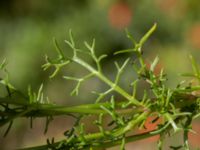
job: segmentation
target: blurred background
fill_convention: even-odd
[[[51,80],[48,77],[52,70],[48,71],[43,71],[41,65],[45,63],[44,55],[47,54],[52,57],[56,57],[52,40],[54,36],[66,55],[71,55],[71,50],[63,41],[68,38],[68,29],[72,29],[78,47],[83,48],[83,42],[87,41],[91,43],[92,39],[96,38],[96,46],[97,54],[107,53],[108,57],[103,63],[105,66],[104,70],[107,75],[113,77],[113,60],[122,59],[112,55],[115,51],[131,47],[131,43],[126,37],[124,30],[127,27],[137,40],[156,22],[158,26],[157,30],[144,46],[144,55],[147,62],[151,62],[158,54],[160,61],[157,70],[163,67],[168,74],[168,79],[167,84],[171,87],[175,86],[179,80],[184,80],[178,74],[191,71],[191,67],[188,55],[192,54],[200,65],[200,0],[194,0],[133,0],[56,0],[0,0],[0,62],[6,57],[8,64],[8,70],[10,74],[10,80],[17,88],[26,93],[29,84],[36,91],[41,83],[44,83],[44,91],[51,101],[61,105],[63,104],[69,106],[84,103],[93,103],[97,96],[90,93],[91,90],[101,91],[106,87],[97,80],[91,80],[82,85],[81,91],[79,97],[71,97],[69,93],[73,89],[74,83],[61,78],[63,74],[68,75],[79,76],[85,73],[81,68],[72,65],[61,71],[57,77]],[[43,134],[44,128],[44,121],[41,119],[36,119],[34,123],[33,129],[30,129],[29,123],[26,119],[16,120],[15,124],[6,138],[2,138],[3,130],[0,131],[0,150],[7,150],[27,146],[32,146],[45,143],[46,139],[53,137],[57,140],[64,138],[63,133],[66,129],[70,128],[73,122],[70,118],[57,117],[50,125],[49,132],[45,135]],[[155,149],[155,140],[152,139],[141,142],[127,144],[127,150],[137,149],[150,150]],[[191,135],[190,142],[194,148],[200,146],[198,138],[200,138],[198,135]],[[200,127],[197,120],[193,124],[195,130],[200,133]],[[180,144],[182,139],[177,138],[175,145]],[[122,86],[126,85],[126,77],[122,82]],[[132,74],[128,73],[125,76],[132,78]],[[173,142],[168,139],[168,144]],[[88,58],[89,63],[92,60]]]

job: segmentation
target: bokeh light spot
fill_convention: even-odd
[[[194,48],[196,48],[200,49],[200,23],[198,24],[193,25],[189,28],[188,33],[189,40]]]
[[[130,8],[127,3],[121,2],[119,2],[114,4],[110,7],[108,17],[109,17],[109,21],[112,27],[116,29],[121,29],[125,28],[129,26],[131,22],[133,14],[131,9]]]

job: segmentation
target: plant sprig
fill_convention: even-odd
[[[200,97],[192,92],[200,90],[200,85],[195,85],[190,84],[185,86],[180,82],[174,90],[165,85],[166,76],[162,68],[159,73],[155,73],[155,69],[160,60],[157,55],[149,67],[144,60],[143,51],[142,47],[155,30],[157,26],[155,23],[146,34],[137,42],[130,33],[126,31],[127,36],[131,41],[134,47],[115,52],[115,56],[124,53],[129,53],[137,56],[133,64],[132,57],[128,57],[121,65],[117,61],[113,63],[117,69],[114,78],[110,78],[104,74],[104,67],[101,62],[108,55],[104,54],[97,56],[95,50],[95,40],[93,39],[91,44],[84,42],[87,51],[77,47],[71,29],[69,32],[69,39],[64,42],[73,50],[73,57],[65,56],[63,51],[54,38],[55,49],[58,56],[54,59],[50,58],[46,55],[46,63],[42,66],[45,71],[53,66],[54,70],[50,77],[51,78],[55,77],[60,70],[65,66],[73,62],[87,70],[88,74],[78,77],[63,75],[63,79],[75,81],[77,84],[70,94],[75,96],[79,94],[80,87],[83,82],[93,77],[100,79],[103,83],[109,87],[102,92],[93,92],[98,95],[92,104],[86,104],[68,107],[51,103],[48,99],[45,99],[42,91],[43,85],[42,83],[37,92],[33,92],[29,86],[28,90],[28,94],[22,94],[12,86],[8,78],[8,72],[5,67],[5,61],[0,65],[0,69],[6,74],[0,81],[0,82],[7,90],[7,96],[0,98],[0,128],[9,124],[5,134],[7,135],[15,119],[23,117],[29,118],[31,127],[34,118],[41,117],[46,118],[44,134],[47,132],[49,124],[56,116],[63,115],[67,115],[73,117],[76,121],[71,129],[64,132],[64,139],[60,141],[48,140],[46,145],[27,148],[23,150],[39,150],[54,149],[58,150],[67,149],[71,150],[86,149],[91,150],[111,147],[119,144],[121,150],[125,150],[125,144],[157,135],[161,135],[158,144],[158,149],[162,150],[165,137],[183,131],[183,147],[188,150],[191,148],[188,142],[188,133],[192,131],[191,128],[192,120],[200,115]],[[131,64],[137,75],[132,83],[127,83],[132,88],[130,91],[125,89],[120,85],[120,81],[123,77],[122,74],[126,71],[126,67]],[[154,123],[157,120],[162,120],[155,129],[144,133],[132,134],[131,131],[143,129],[148,118],[156,115],[156,119],[150,123]],[[96,116],[96,120],[89,122],[98,128],[98,131],[93,133],[87,132],[85,124],[82,120],[92,116]],[[192,56],[190,57],[192,63],[193,73],[184,74],[185,76],[196,77],[200,82],[200,71],[196,62]],[[138,89],[137,87],[141,80],[149,84],[150,89]],[[80,57],[85,54],[92,58],[95,64],[95,67]],[[136,98],[138,90],[144,93],[141,99]],[[116,94],[122,96],[121,101],[116,99]],[[20,96],[16,99],[14,93],[20,93]],[[103,118],[110,118],[108,124]],[[173,149],[182,147],[170,146]],[[108,100],[101,103],[102,99]]]

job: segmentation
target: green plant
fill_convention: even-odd
[[[32,125],[33,118],[42,117],[46,118],[46,125],[45,132],[47,132],[49,123],[55,116],[62,115],[68,115],[73,116],[76,120],[72,129],[64,132],[65,138],[61,141],[47,140],[47,144],[38,147],[24,148],[24,150],[32,149],[32,150],[55,149],[59,150],[64,149],[76,150],[81,149],[103,149],[117,145],[121,145],[119,149],[124,150],[126,143],[136,141],[157,135],[161,135],[158,141],[158,149],[162,149],[163,142],[165,137],[183,130],[183,145],[178,148],[190,149],[188,142],[188,133],[192,131],[191,126],[192,120],[199,116],[200,105],[200,101],[199,97],[191,92],[200,90],[200,85],[195,86],[181,82],[173,89],[166,86],[165,82],[167,78],[162,68],[159,74],[155,74],[155,68],[159,60],[158,56],[155,58],[149,68],[145,63],[143,56],[142,46],[153,32],[156,28],[156,24],[137,42],[127,30],[127,37],[133,42],[133,48],[115,52],[115,55],[119,55],[122,53],[133,53],[137,58],[127,58],[121,65],[114,61],[117,71],[115,79],[109,79],[103,72],[103,68],[101,62],[107,55],[96,56],[95,51],[95,40],[92,41],[92,44],[85,42],[84,43],[88,51],[77,48],[71,30],[69,34],[70,39],[65,41],[73,51],[73,56],[69,57],[65,56],[55,40],[54,41],[58,57],[55,59],[46,58],[46,64],[43,65],[44,70],[54,66],[54,72],[50,75],[50,79],[54,77],[62,67],[68,65],[73,62],[81,66],[87,70],[89,73],[81,78],[66,76],[62,77],[67,80],[72,80],[78,83],[70,94],[78,96],[80,84],[91,77],[97,77],[104,83],[110,87],[102,93],[98,93],[98,96],[94,103],[75,106],[70,107],[53,104],[44,98],[42,91],[43,85],[41,85],[37,93],[32,92],[31,88],[28,89],[28,94],[24,95],[13,86],[9,81],[5,60],[0,66],[1,70],[6,74],[0,81],[0,83],[4,85],[7,90],[8,95],[0,98],[0,127],[9,124],[7,129],[5,135],[9,132],[14,120],[21,117],[29,118]],[[137,78],[131,83],[126,83],[133,89],[130,92],[121,88],[119,82],[124,71],[127,65],[131,65],[137,74]],[[154,130],[130,135],[129,132],[139,128],[145,128],[145,121],[153,115],[155,118],[152,123],[159,119],[162,120]],[[97,118],[92,124],[98,128],[100,132],[94,133],[87,133],[82,119],[88,116],[96,116]],[[149,84],[149,89],[143,90],[143,98],[136,99],[137,87],[141,80]],[[194,73],[188,73],[183,75],[195,78],[200,81],[200,72],[194,59],[190,56]],[[96,66],[91,65],[78,56],[85,54],[91,56]],[[110,123],[105,125],[104,117],[110,116]],[[121,101],[117,100],[115,95],[116,93],[122,97]],[[109,99],[105,102],[101,102],[105,97]],[[16,93],[19,98],[12,98]],[[171,149],[176,149],[172,145]]]

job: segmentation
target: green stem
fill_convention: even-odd
[[[112,134],[113,136],[117,136],[122,135],[131,130],[138,124],[147,118],[147,117],[150,112],[148,111],[144,111],[141,115],[136,118],[135,118],[129,122],[128,123],[124,128],[121,128]]]
[[[157,135],[162,134],[162,133],[170,131],[172,128],[172,126],[168,126],[168,125],[164,127],[166,129],[162,130],[158,129],[154,130],[144,133],[134,135],[126,136],[125,139],[126,143],[138,141],[144,139]],[[99,147],[102,148],[107,148],[115,146],[121,144],[121,139],[117,139],[119,140],[115,140],[102,143],[98,145],[99,144],[94,143],[91,145],[89,146],[92,146],[93,150],[97,150]],[[19,149],[22,150],[44,150],[48,149],[48,145],[43,145],[41,146],[34,147]],[[94,138],[101,135],[99,134],[101,133],[94,133],[96,134],[88,135],[87,139],[88,138],[92,139]],[[63,140],[62,141],[56,142],[51,145],[57,147],[60,143],[65,142],[67,141]],[[174,121],[177,123],[181,121],[181,120],[185,118],[181,116],[177,118]],[[89,150],[89,148],[87,149]],[[77,140],[78,142],[78,139]]]
[[[107,114],[108,112],[102,109],[101,106],[108,107],[112,106],[111,105],[110,103],[106,102],[105,103],[89,104],[67,107],[69,106],[58,106],[50,104],[30,103],[26,102],[28,101],[20,100],[16,101],[16,100],[0,98],[0,104],[6,103],[9,104],[14,105],[19,107],[22,112],[24,112],[24,110],[30,110],[24,114],[19,116],[22,117],[41,117],[50,116],[65,115],[74,113],[79,114],[90,114],[97,115],[103,113],[103,114]],[[134,109],[130,108],[123,109],[119,108],[125,103],[119,102],[121,103],[116,103],[116,107],[120,107],[118,108],[116,108],[116,113],[121,114],[134,114],[140,112],[141,112],[144,110],[141,108]],[[19,109],[18,111],[12,110],[14,111],[8,112],[0,111],[0,116],[13,116],[16,112],[19,113]]]
[[[113,90],[117,92],[125,98],[130,101],[135,105],[140,106],[142,106],[142,104],[137,100],[125,91],[120,87],[111,81],[107,78],[100,72],[99,72],[91,66],[82,60],[76,57],[72,59],[74,60],[73,61],[77,63],[85,68],[89,71],[93,73],[100,79],[105,83],[110,86]]]
[[[27,117],[32,116],[37,117],[41,117],[53,115],[65,115],[73,113],[90,114],[102,114],[100,113],[106,114],[107,112],[100,107],[102,106],[109,107],[111,104],[109,102],[93,104],[87,104],[76,106],[70,106],[72,107],[64,106],[60,106],[49,104],[31,103],[27,100],[14,99],[10,98],[0,98],[0,104],[9,104],[14,105],[20,107],[22,107],[22,109],[30,109],[32,110],[20,117]],[[181,99],[181,101],[175,101],[174,104],[177,109],[177,110],[186,107],[184,106],[189,106],[196,103],[197,97],[193,95],[185,94],[176,94],[174,98],[177,99]],[[122,109],[121,108],[125,102],[121,102],[117,103],[117,101],[115,106],[119,108],[115,111],[119,114],[130,114],[139,113],[145,110],[144,109],[143,107],[133,108],[135,109],[130,108]],[[0,116],[13,115],[15,115],[11,112],[6,112],[0,111]],[[156,101],[156,99],[152,99],[152,101]],[[33,113],[36,112],[38,113]]]
[[[109,131],[105,131],[105,133],[100,133],[102,132],[89,134],[83,137],[87,141],[91,141],[103,138],[106,134],[107,135],[113,136],[113,138],[125,133],[132,129],[148,115],[148,112],[143,112],[140,116],[135,119],[134,119],[128,123],[128,125],[122,130],[118,130],[113,132]],[[159,133],[155,133],[151,134],[150,133],[146,134],[141,134],[128,137],[126,137],[126,142],[129,142],[138,140],[146,138],[157,134]],[[40,146],[29,148],[25,148],[20,150],[43,150],[48,149],[48,145],[42,145],[44,146]],[[100,147],[111,147],[111,146],[119,144],[120,141],[121,143],[121,140],[107,143],[97,146]],[[53,146],[56,146],[60,144],[58,143],[65,142],[64,140],[62,141],[60,141],[53,144]],[[80,138],[77,138],[76,141],[79,142],[80,140]],[[94,146],[95,148],[95,145]]]

